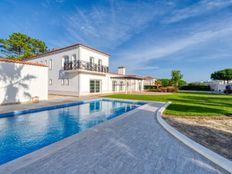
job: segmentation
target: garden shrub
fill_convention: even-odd
[[[167,92],[177,92],[177,89],[173,86],[168,86],[167,88]]]
[[[160,92],[167,92],[167,87],[160,87],[159,90],[160,88]]]
[[[178,90],[173,86],[166,86],[168,87],[163,87],[152,89],[147,89],[144,91],[151,92],[175,92]]]

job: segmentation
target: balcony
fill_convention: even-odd
[[[84,70],[97,72],[108,73],[109,71],[109,70],[108,66],[105,66],[92,63],[80,60],[76,60],[78,61],[69,61],[68,63],[64,63],[64,70]]]

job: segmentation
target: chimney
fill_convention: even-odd
[[[120,66],[119,68],[118,66],[118,74],[123,75],[127,74],[126,73],[126,68],[124,66]]]

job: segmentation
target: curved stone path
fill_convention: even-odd
[[[124,174],[134,173],[145,174],[157,173],[174,174],[182,173],[195,174],[227,173],[208,160],[179,141],[163,129],[156,120],[154,111],[164,105],[161,103],[153,103],[142,107],[127,114],[109,121],[81,133],[65,139],[23,157],[7,164],[0,166],[0,173],[29,174],[44,174],[48,173],[63,174],[82,173],[117,174],[115,173]]]

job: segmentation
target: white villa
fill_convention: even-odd
[[[215,80],[207,83],[209,84],[209,85],[211,89],[212,90],[219,93],[223,93],[226,88],[226,86],[230,84],[231,86],[232,82],[232,81],[230,81],[226,83],[224,81],[220,80]]]
[[[108,54],[85,45],[77,43],[73,45],[58,49],[56,49],[46,53],[38,55],[26,60],[27,61],[37,63],[44,64],[48,66],[48,89],[50,94],[57,94],[68,95],[83,96],[87,95],[107,93],[128,92],[136,92],[143,91],[143,78],[135,75],[126,75],[126,71],[125,67],[119,67],[117,73],[109,73],[109,59],[110,55]]]
[[[143,77],[144,82],[144,86],[148,85],[147,86],[155,85],[155,83],[157,79],[153,77],[149,76],[144,76],[146,77]]]

